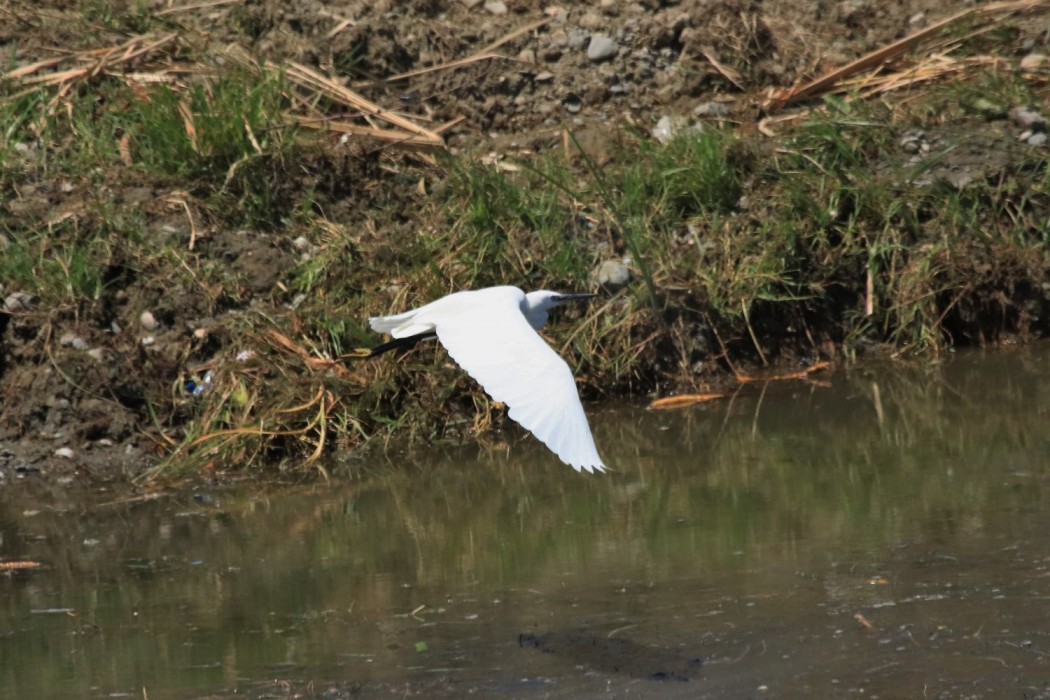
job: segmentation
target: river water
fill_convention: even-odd
[[[877,366],[746,387],[735,397],[693,408],[656,412],[639,405],[591,409],[598,446],[615,472],[602,476],[577,475],[520,432],[507,430],[505,444],[385,452],[341,466],[328,484],[202,488],[162,496],[85,495],[35,476],[0,486],[0,561],[36,560],[42,567],[0,574],[0,698],[372,698],[387,697],[608,698],[1050,698],[1050,349],[1045,344],[992,353],[960,353],[934,363]]]

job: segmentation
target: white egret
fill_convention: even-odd
[[[579,471],[600,472],[606,469],[598,453],[569,367],[536,332],[547,322],[549,309],[568,302],[592,298],[595,294],[563,294],[544,290],[527,293],[511,285],[457,292],[398,315],[370,318],[371,330],[392,335],[393,340],[371,349],[372,356],[400,347],[409,347],[421,340],[435,336],[453,360],[481,385],[493,400],[507,404],[511,418],[535,435],[564,462]]]

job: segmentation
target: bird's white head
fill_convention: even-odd
[[[591,293],[569,294],[545,290],[537,290],[526,294],[522,308],[522,312],[532,327],[538,330],[547,322],[549,309],[569,302],[587,300],[598,295]]]

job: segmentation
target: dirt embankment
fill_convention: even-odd
[[[7,121],[0,186],[0,270],[0,480],[26,473],[138,473],[182,443],[219,430],[259,425],[260,386],[290,385],[285,405],[318,408],[343,446],[380,432],[407,399],[383,371],[327,369],[347,385],[293,381],[256,361],[265,350],[299,358],[309,370],[360,340],[363,314],[417,301],[419,247],[437,260],[429,291],[520,269],[531,278],[492,281],[591,284],[574,257],[561,272],[529,261],[548,251],[510,228],[535,226],[531,212],[491,235],[507,237],[497,256],[526,261],[467,277],[463,271],[488,253],[471,242],[419,243],[441,228],[470,229],[470,205],[505,192],[471,198],[447,158],[378,134],[403,120],[441,138],[450,153],[510,174],[550,153],[585,151],[587,159],[569,158],[576,177],[595,177],[588,163],[616,170],[624,129],[646,140],[700,126],[764,142],[741,149],[741,177],[721,218],[688,208],[663,254],[668,262],[696,255],[688,270],[655,270],[649,291],[667,305],[659,316],[631,312],[647,305],[644,291],[609,304],[627,330],[615,369],[601,364],[601,349],[580,349],[587,396],[717,383],[746,363],[847,358],[868,344],[976,343],[1043,335],[1047,330],[1046,226],[1045,121],[1037,99],[1028,118],[1012,110],[1046,95],[1046,34],[1022,4],[980,24],[964,19],[927,47],[927,57],[963,50],[956,64],[909,61],[902,51],[883,69],[910,86],[854,96],[879,102],[885,123],[838,120],[844,142],[869,163],[834,157],[835,133],[801,146],[789,133],[806,119],[800,112],[771,112],[771,97],[946,18],[940,2],[690,0],[561,4],[469,0],[360,3],[261,1],[174,6],[165,3],[43,8],[19,2],[0,16],[0,44],[17,64],[4,82]],[[831,265],[821,245],[872,224],[850,167],[880,173],[904,214],[886,215],[884,226],[922,227],[940,205],[908,188],[953,187],[962,225],[1002,236],[976,253],[964,248],[932,255],[925,271],[898,247],[936,245],[915,235],[878,250],[860,230],[870,262],[853,265],[851,279],[826,279],[816,288],[750,289],[743,312],[717,306],[702,279],[723,244],[746,230],[776,230],[784,212],[766,196],[792,197],[769,184],[786,156],[810,163],[841,186],[808,216],[829,219],[801,256],[812,266]],[[304,66],[378,105],[348,114],[328,93],[285,90],[273,99],[310,137],[308,148],[281,143],[282,115],[253,130],[252,115],[237,118],[238,134],[207,142],[219,129],[222,93],[215,88],[192,89],[237,68],[239,56],[258,66]],[[906,311],[902,299],[886,301],[897,316],[925,313],[936,336],[904,342],[890,319],[858,341],[842,318],[874,315],[878,265],[897,275],[929,275],[924,291],[937,303]],[[646,272],[603,209],[615,209],[615,197],[565,203],[589,246],[581,255],[591,269],[625,264],[639,290]],[[450,434],[473,410],[468,383],[429,389],[446,405],[442,425],[420,431],[432,438]],[[224,381],[222,402],[205,409],[193,389],[210,389],[208,369]],[[237,453],[302,456],[286,443]],[[1010,72],[1017,85],[989,95],[997,71]],[[848,129],[890,134],[872,146]],[[300,428],[317,444],[318,421],[305,419]],[[245,147],[222,160],[222,145],[239,139]],[[1021,221],[1028,239],[1001,232]],[[954,80],[960,85],[947,103],[942,86]],[[156,82],[175,95],[166,109]],[[383,405],[362,384],[389,393]],[[156,125],[176,114],[172,135]],[[331,125],[340,120],[355,126],[342,134]],[[268,110],[264,96],[244,109]],[[105,135],[90,131],[98,123],[113,124]],[[184,169],[180,153],[201,166]],[[199,464],[227,466],[220,457]]]

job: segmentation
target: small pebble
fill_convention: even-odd
[[[699,104],[691,110],[694,115],[699,117],[720,118],[725,118],[729,116],[731,112],[730,108],[726,105],[721,103],[708,101]]]
[[[153,314],[149,311],[144,311],[140,316],[140,327],[147,332],[153,332],[157,327],[157,322]]]
[[[566,110],[571,114],[575,114],[580,112],[582,108],[582,102],[580,98],[574,94],[570,94],[563,100],[563,104]]]
[[[68,331],[60,335],[59,342],[61,346],[66,347],[73,345],[75,341],[79,338],[75,333]]]
[[[540,83],[552,81],[554,77],[553,73],[546,71],[537,74],[534,79],[535,81]]]
[[[596,62],[607,60],[616,56],[619,50],[619,47],[615,40],[605,35],[596,34],[591,36],[587,51],[587,56],[589,60]]]
[[[596,273],[596,278],[599,285],[612,290],[620,289],[628,284],[631,278],[630,270],[624,263],[619,260],[614,259],[604,261],[599,267]]]
[[[1030,53],[1021,59],[1019,63],[1021,70],[1031,72],[1042,70],[1047,66],[1047,55],[1036,53]]]
[[[4,309],[9,312],[28,311],[31,305],[31,298],[28,294],[21,292],[16,292],[6,296],[4,303]]]
[[[468,9],[472,9],[476,7],[481,4],[482,0],[459,0],[461,4],[465,6]]]
[[[1047,133],[1044,131],[1040,131],[1032,134],[1027,138],[1027,143],[1032,146],[1042,146],[1046,144],[1047,140]]]
[[[70,448],[66,447],[62,447],[55,450],[55,456],[67,459],[73,459],[75,452]]]
[[[927,153],[929,149],[926,132],[919,129],[913,129],[905,132],[899,141],[899,145],[904,152],[914,154]]]
[[[1017,126],[1035,131],[1045,131],[1047,122],[1045,117],[1033,108],[1029,106],[1021,106],[1010,109],[1009,116],[1010,120]]]
[[[588,33],[578,28],[574,28],[570,30],[567,41],[568,48],[572,50],[577,50],[583,47],[588,41]]]
[[[689,127],[689,123],[686,118],[679,116],[674,116],[664,115],[659,119],[657,123],[651,130],[651,134],[659,143],[664,144],[668,142],[674,137]]]
[[[507,14],[508,10],[506,3],[501,0],[490,0],[484,3],[484,7],[490,14],[497,15],[503,15]]]

